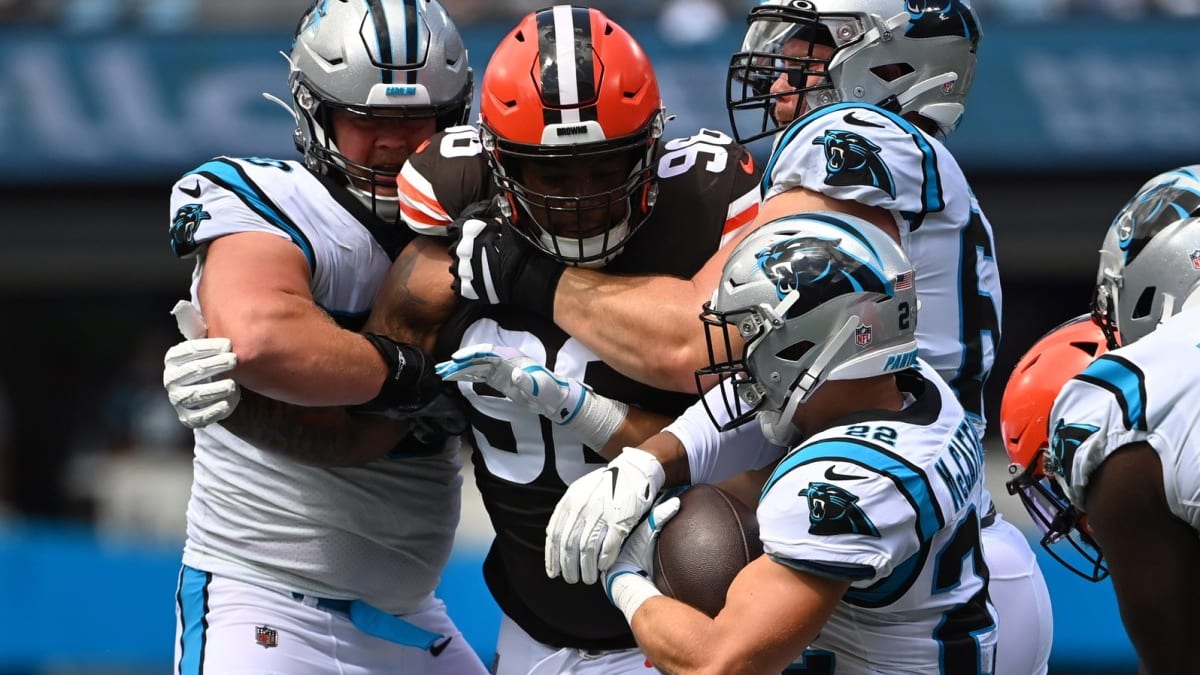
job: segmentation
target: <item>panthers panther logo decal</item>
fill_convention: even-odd
[[[1048,472],[1060,476],[1069,483],[1075,453],[1084,441],[1100,429],[1096,426],[1081,424],[1068,424],[1062,419],[1058,419],[1052,434],[1044,468]]]
[[[799,494],[805,496],[808,502],[810,526],[809,533],[817,535],[857,534],[880,538],[879,532],[857,503],[858,497],[837,486],[822,482],[813,482]]]
[[[179,208],[175,215],[170,227],[171,243],[172,249],[177,256],[182,257],[189,255],[197,248],[195,240],[195,233],[201,221],[211,219],[210,214],[203,210],[201,204],[188,204]]]
[[[973,13],[959,0],[907,0],[906,8],[910,16],[906,36],[912,38],[924,38],[944,36],[961,36],[970,41],[973,47],[977,46],[980,36],[980,32]]]
[[[860,135],[852,132],[839,130],[827,130],[823,137],[813,140],[812,144],[824,146],[827,175],[824,181],[830,185],[848,186],[861,185],[875,187],[885,192],[891,197],[895,198],[895,187],[891,173],[879,155],[880,147]]]
[[[1185,184],[1179,184],[1181,178],[1177,177],[1147,189],[1130,201],[1118,217],[1118,243],[1125,255],[1127,265],[1142,251],[1152,238],[1165,228],[1183,219],[1200,215],[1200,194]]]
[[[880,272],[841,249],[839,239],[828,239],[812,236],[801,236],[783,240],[757,252],[756,257],[760,270],[775,284],[778,297],[782,299],[791,292],[798,291],[800,296],[788,310],[788,318],[799,316],[831,298],[854,292],[875,292],[885,295],[892,295]]]

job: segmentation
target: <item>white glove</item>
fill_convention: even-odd
[[[572,483],[560,499],[548,524],[545,554],[546,574],[552,578],[560,575],[568,583],[596,583],[600,570],[607,570],[616,559],[623,541],[651,507],[657,494],[665,482],[665,472],[657,458],[643,450],[628,447],[606,466],[583,476]]]
[[[462,348],[451,355],[451,359],[436,365],[436,373],[447,381],[482,382],[501,392],[511,400],[563,427],[587,446],[600,451],[620,425],[629,410],[626,405],[595,394],[591,388],[575,379],[561,377],[514,348],[483,343]]]
[[[195,429],[224,419],[232,413],[240,400],[240,389],[236,382],[228,378],[212,381],[212,377],[229,372],[237,366],[237,356],[232,352],[230,339],[224,338],[205,338],[207,327],[195,304],[181,300],[172,310],[181,332],[188,339],[170,348],[164,358],[163,384],[179,419],[188,428]]]
[[[606,573],[605,589],[610,601],[624,614],[627,622],[631,623],[635,613],[647,599],[662,594],[653,583],[652,569],[652,558],[658,534],[670,519],[676,515],[680,507],[680,498],[673,497],[658,504],[650,511],[650,516],[637,527],[622,546],[615,562]]]

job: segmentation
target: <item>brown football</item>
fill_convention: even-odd
[[[727,591],[734,578],[743,567],[763,552],[755,512],[729,493],[714,485],[698,484],[682,493],[680,510],[664,527],[658,536],[653,558],[653,572],[656,585],[661,592],[690,605],[714,618],[724,605]]]

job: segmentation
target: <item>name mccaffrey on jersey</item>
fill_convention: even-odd
[[[953,436],[948,443],[946,451],[935,461],[935,471],[945,484],[953,500],[955,510],[960,509],[970,498],[972,492],[982,475],[982,467],[984,459],[984,449],[971,425],[964,421],[957,428]]]

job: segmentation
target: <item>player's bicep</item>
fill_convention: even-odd
[[[849,587],[849,581],[820,576],[793,569],[762,555],[741,570],[730,587],[724,607],[715,619],[715,634],[722,638],[721,652],[731,653],[732,659],[754,663],[756,672],[779,672],[789,665],[819,633]]]
[[[303,252],[289,240],[266,232],[242,232],[221,237],[212,241],[205,251],[198,288],[198,298],[211,335],[230,337],[237,352],[239,336],[249,330],[269,329],[272,321],[285,319],[303,307],[313,307],[309,261]]]
[[[442,240],[426,237],[418,237],[402,250],[390,269],[387,277],[377,296],[364,330],[387,335],[399,341],[417,345],[429,354],[433,349],[437,332],[456,306],[457,298],[451,287],[450,259]]]
[[[1183,672],[1172,669],[1180,665],[1179,658],[1190,658],[1190,635],[1185,627],[1200,600],[1200,578],[1195,573],[1200,567],[1200,541],[1191,527],[1173,514],[1167,503],[1163,486],[1162,465],[1156,452],[1146,443],[1134,443],[1110,455],[1092,477],[1086,495],[1088,521],[1109,565],[1123,620],[1140,654],[1152,672]]]
[[[861,218],[875,225],[888,234],[897,242],[901,241],[899,228],[890,212],[882,208],[868,205],[856,201],[837,199],[826,194],[800,187],[796,187],[767,199],[761,206],[752,230],[761,225],[782,217],[813,211],[829,211],[843,213]]]

